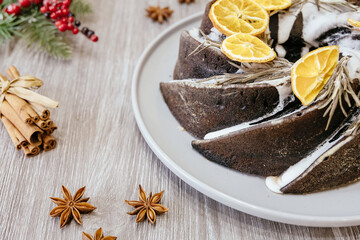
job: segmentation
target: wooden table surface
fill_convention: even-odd
[[[93,233],[101,226],[106,235],[114,235],[121,239],[306,239],[360,239],[360,227],[336,228],[311,228],[282,224],[254,217],[232,209],[209,198],[192,188],[167,169],[152,152],[140,134],[132,113],[131,102],[131,80],[134,68],[144,48],[161,32],[174,23],[196,12],[203,11],[207,0],[199,0],[189,5],[180,5],[177,0],[132,1],[118,0],[95,1],[91,0],[96,11],[92,16],[83,19],[83,23],[96,30],[101,40],[95,45],[81,36],[73,37],[75,49],[71,61],[60,61],[25,48],[20,44],[11,44],[0,48],[1,59],[0,68],[2,74],[12,64],[18,67],[21,74],[33,74],[46,82],[39,92],[60,101],[60,107],[52,112],[52,118],[60,128],[55,133],[59,146],[54,150],[30,159],[24,157],[23,153],[16,151],[10,140],[4,127],[0,125],[0,162],[0,240],[49,240],[72,240],[81,239],[82,231]],[[65,185],[72,193],[82,186],[88,186],[85,195],[90,197],[90,203],[98,207],[93,213],[83,215],[83,226],[73,221],[63,229],[59,230],[59,218],[50,218],[49,213],[55,205],[48,198],[52,196],[61,197],[61,185]],[[125,214],[131,209],[123,200],[137,199],[139,182],[147,192],[165,190],[163,203],[171,211],[158,217],[156,225],[145,222],[136,225],[135,217]],[[163,6],[169,5],[175,11],[169,22],[162,25],[154,23],[145,17],[145,8],[152,4],[159,4]]]

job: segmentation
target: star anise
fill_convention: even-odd
[[[152,195],[151,191],[148,197],[147,197],[146,193],[141,186],[140,184],[139,187],[139,200],[141,201],[129,201],[125,200],[126,203],[135,208],[136,209],[126,214],[133,215],[137,214],[136,223],[142,222],[145,219],[146,215],[149,222],[153,223],[157,222],[156,221],[156,214],[160,214],[164,213],[168,211],[168,208],[165,207],[158,203],[160,202],[163,195],[164,191],[157,193],[152,196]]]
[[[67,223],[71,221],[72,217],[74,218],[77,223],[82,224],[82,221],[80,213],[88,213],[92,211],[97,208],[86,202],[90,199],[88,198],[81,198],[85,191],[85,187],[81,188],[77,191],[73,197],[72,196],[66,187],[62,186],[63,199],[54,197],[49,198],[58,206],[53,209],[50,213],[50,217],[55,217],[60,216],[60,228],[64,227]]]
[[[103,234],[102,228],[100,228],[95,232],[95,236],[93,238],[90,234],[83,232],[82,239],[83,240],[116,240],[117,238],[118,237],[108,236],[104,237]]]
[[[179,0],[179,3],[185,3],[189,4],[195,2],[195,0]]]
[[[165,21],[172,15],[173,11],[168,7],[161,8],[160,6],[154,7],[156,6],[151,6],[146,9],[148,16],[149,17],[155,21],[157,21],[161,24]]]

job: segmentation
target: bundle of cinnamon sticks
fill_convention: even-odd
[[[50,119],[50,111],[41,104],[25,100],[14,94],[7,92],[5,94],[3,88],[4,99],[1,104],[0,109],[0,117],[13,143],[18,150],[22,149],[27,157],[36,156],[43,150],[48,151],[54,149],[56,146],[56,141],[52,134],[57,128],[56,124]],[[21,77],[18,71],[13,65],[6,71],[10,78],[10,81],[7,77],[0,74],[0,77],[10,82]]]

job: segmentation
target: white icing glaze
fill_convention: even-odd
[[[222,38],[223,34],[214,27],[210,29],[212,30],[211,31],[210,34],[206,37],[208,37],[212,40],[218,42],[222,42]]]
[[[280,44],[285,43],[288,39],[289,38],[292,27],[296,19],[296,15],[294,13],[290,12],[286,12],[286,14],[279,14],[279,24],[278,29],[279,27],[278,36],[278,43]]]
[[[345,54],[343,55],[347,55],[351,56],[347,66],[348,68],[349,74],[352,79],[360,78],[360,57],[360,51],[355,51],[351,49],[344,49],[343,47],[342,52]],[[348,53],[350,54],[347,54]]]
[[[217,29],[213,27],[209,35],[207,35],[208,38],[212,40],[220,43],[222,42],[222,38],[223,34],[217,30]],[[206,41],[205,37],[201,35],[198,28],[193,28],[188,31],[191,37],[192,37],[196,40],[201,43],[203,43]]]
[[[351,11],[341,13],[334,8],[333,10],[329,11],[322,9],[318,10],[317,6],[314,4],[315,0],[311,0],[303,6],[301,10],[303,17],[303,38],[305,42],[317,47],[320,44],[316,41],[320,36],[320,35],[334,28],[348,25],[347,20],[349,18],[359,21],[360,19],[360,11],[355,12]],[[281,14],[279,14],[279,21],[278,44],[275,48],[279,56],[282,57],[286,55],[285,49],[278,45],[287,41],[288,39],[297,14],[300,9],[289,9],[291,10]],[[338,42],[337,44],[340,48],[341,53],[345,49],[355,49],[360,50],[360,41],[351,39],[351,36]],[[307,46],[301,50],[301,56],[303,56],[309,52],[309,47]],[[344,2],[340,0],[324,0],[320,2]]]
[[[281,45],[276,45],[275,49],[278,54],[278,57],[280,57],[284,58],[286,54],[286,52],[285,48]]]
[[[360,20],[360,12],[352,12],[340,13],[335,10],[331,12],[326,11],[322,9],[318,10],[316,5],[312,3],[306,3],[303,8],[302,11],[304,22],[303,20],[304,25],[303,30],[303,36],[304,40],[314,46],[318,46],[318,44],[315,40],[323,33],[334,28],[343,26],[347,24],[347,19],[351,18],[355,20]]]
[[[198,28],[193,28],[188,31],[191,37],[193,37],[193,38],[201,43],[205,41],[205,38],[202,37],[200,33]]]

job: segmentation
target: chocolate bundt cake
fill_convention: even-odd
[[[180,45],[178,58],[174,71],[174,81],[160,83],[160,89],[163,97],[171,112],[185,130],[199,139],[192,142],[193,148],[209,160],[244,173],[267,177],[267,185],[271,191],[282,193],[306,193],[324,190],[352,182],[360,178],[359,158],[360,138],[359,134],[346,135],[344,129],[350,124],[356,124],[360,119],[346,116],[349,111],[357,112],[360,105],[357,94],[353,94],[354,102],[344,95],[337,98],[338,105],[332,108],[330,126],[328,122],[329,109],[321,108],[328,99],[318,99],[308,107],[301,106],[300,102],[294,97],[290,85],[290,66],[296,61],[309,52],[320,47],[332,45],[340,46],[340,58],[350,58],[347,63],[345,73],[352,80],[351,86],[358,92],[359,82],[354,80],[360,78],[360,31],[353,30],[347,23],[348,18],[360,21],[360,13],[357,6],[342,2],[319,2],[315,0],[297,2],[288,9],[271,14],[268,31],[259,37],[276,51],[278,57],[290,65],[276,68],[270,64],[262,68],[257,64],[240,63],[227,58],[220,49],[220,44],[226,37],[215,28],[208,16],[210,8],[217,0],[212,0],[207,6],[200,28],[182,32],[180,39]],[[242,80],[230,81],[235,78]],[[343,91],[349,93],[346,87]]]

